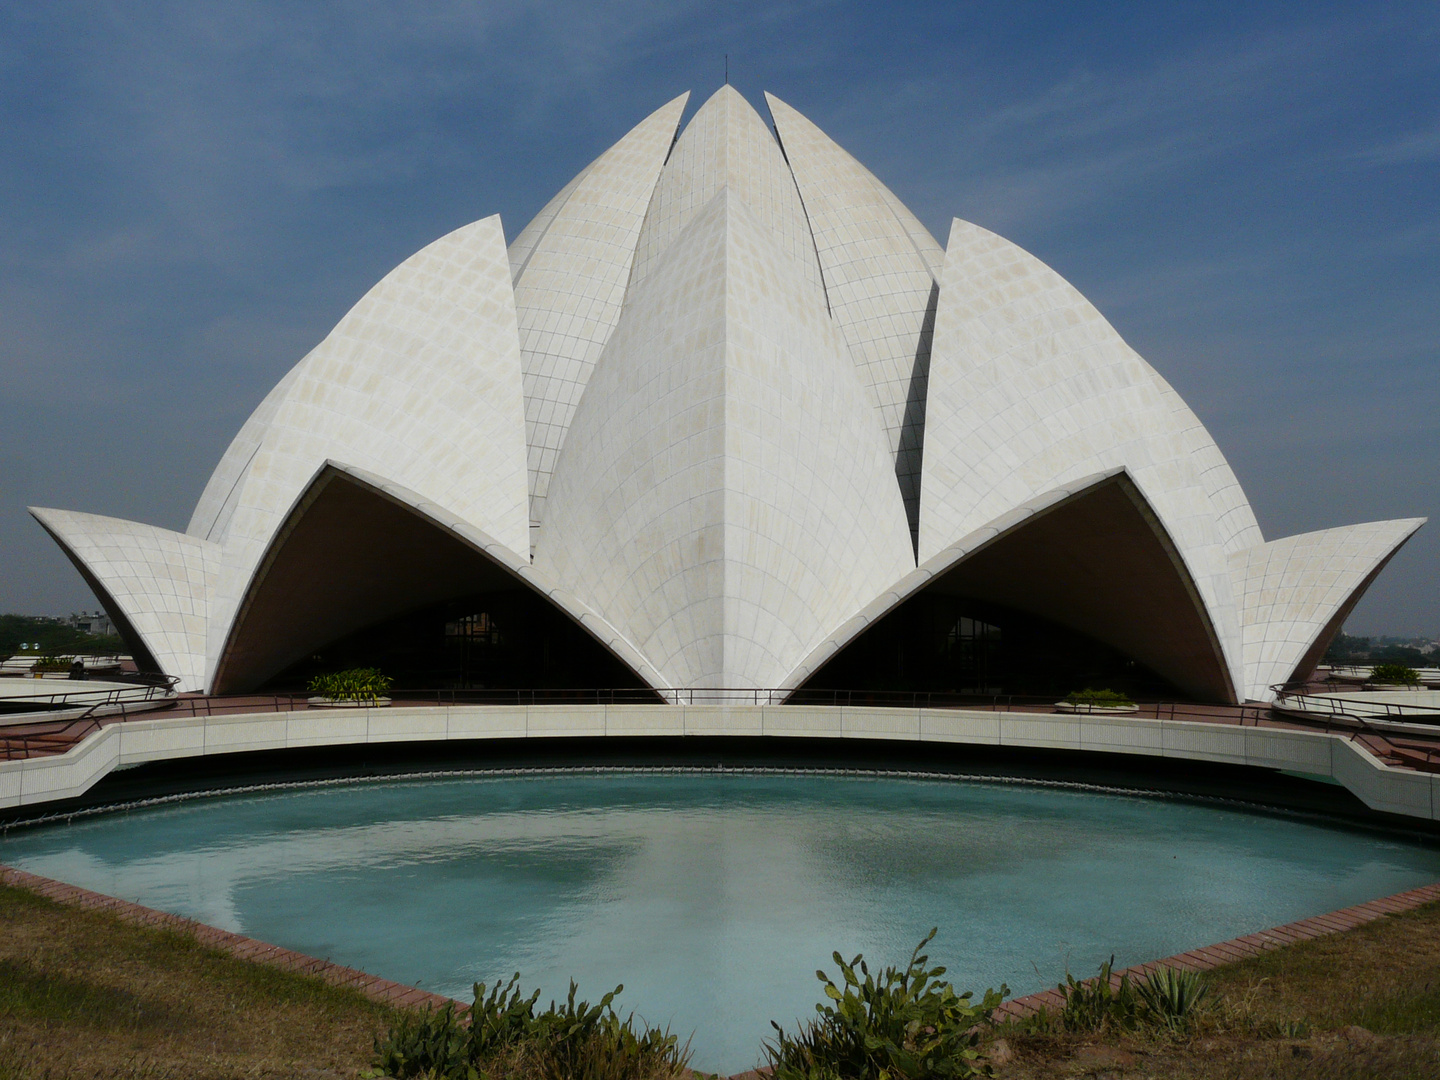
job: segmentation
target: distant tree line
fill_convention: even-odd
[[[1369,637],[1350,636],[1342,633],[1336,637],[1324,656],[1324,662],[1330,664],[1381,663],[1396,663],[1415,668],[1436,666],[1440,661],[1440,656],[1433,652],[1427,654],[1412,645],[1378,642]]]
[[[30,645],[29,651],[46,655],[69,654],[93,655],[122,654],[128,651],[119,635],[93,635],[82,632],[55,618],[4,613],[0,618],[0,658],[20,652],[22,644]]]

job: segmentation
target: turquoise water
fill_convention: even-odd
[[[1052,986],[1068,969],[1086,975],[1113,952],[1119,965],[1145,961],[1440,879],[1440,850],[1393,838],[1205,805],[1029,786],[824,776],[621,773],[370,783],[208,799],[14,833],[0,844],[3,862],[467,1000],[473,983],[521,972],[524,985],[562,997],[572,975],[592,1000],[622,981],[624,1007],[693,1039],[695,1066],[724,1073],[751,1067],[772,1018],[787,1025],[814,1012],[817,967],[832,968],[831,951],[899,964],[932,925],[941,929],[930,951],[962,989],[1008,984],[1018,994]]]

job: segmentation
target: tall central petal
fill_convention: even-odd
[[[884,434],[817,288],[802,278],[745,202],[723,188],[682,232],[636,288],[583,398],[556,470],[535,564],[566,587],[584,587],[595,609],[624,633],[674,686],[777,687],[828,632],[913,566],[907,523]]]

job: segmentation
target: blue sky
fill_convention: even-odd
[[[22,508],[28,503],[106,513],[182,530],[209,472],[253,405],[385,271],[440,234],[498,211],[511,238],[559,187],[649,111],[687,88],[694,107],[722,81],[726,53],[732,82],[759,108],[766,89],[798,108],[872,169],[944,242],[952,216],[977,222],[1023,245],[1068,277],[1193,405],[1231,461],[1269,538],[1368,519],[1423,515],[1434,519],[1394,561],[1349,621],[1350,632],[1440,633],[1440,5],[1417,4],[931,4],[640,2],[460,3],[59,3],[0,3],[0,465],[0,611],[63,613],[95,604],[79,577]]]

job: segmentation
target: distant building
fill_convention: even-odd
[[[215,694],[293,682],[303,665],[367,659],[412,678],[514,686],[650,687],[660,699],[682,700],[684,688],[938,690],[1046,692],[1146,678],[1166,693],[1215,702],[1270,698],[1269,686],[1309,673],[1361,594],[1422,519],[1352,525],[1267,541],[1223,453],[1177,393],[1068,282],[1032,255],[980,226],[955,219],[943,247],[888,188],[797,111],[767,95],[774,130],[728,85],[678,130],[688,94],[658,109],[562,189],[507,248],[498,215],[440,237],[377,283],[258,406],[219,463],[184,533],[79,512],[31,509],[115,614],[138,660]]]
[[[93,613],[86,613],[72,614],[65,622],[71,627],[83,633],[98,636],[116,635],[117,631],[115,624],[107,613],[103,611],[97,611]]]

